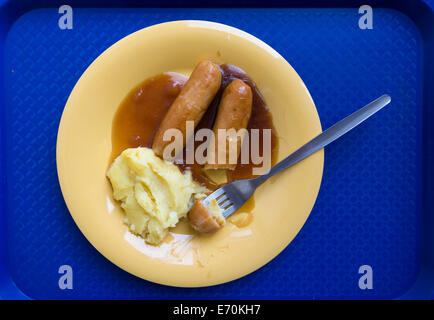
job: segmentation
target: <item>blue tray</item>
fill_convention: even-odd
[[[347,5],[355,8],[257,9],[88,9],[74,9],[73,30],[60,30],[57,23],[59,16],[56,3],[20,1],[4,2],[0,4],[0,60],[4,61],[0,85],[0,158],[0,234],[0,298],[64,299],[75,298],[192,299],[220,299],[352,298],[371,299],[396,298],[434,298],[434,245],[433,186],[434,162],[433,145],[434,121],[433,98],[434,64],[427,61],[434,56],[434,17],[432,1],[400,1],[394,8],[374,8],[374,29],[362,31],[358,26],[358,3],[349,1]],[[55,157],[57,128],[66,101],[75,83],[90,63],[109,46],[130,33],[153,24],[178,19],[199,19],[220,22],[245,30],[269,44],[289,61],[305,82],[316,104],[323,127],[327,127],[384,93],[392,95],[392,105],[326,149],[323,182],[314,208],[307,222],[295,239],[279,256],[259,270],[241,279],[220,286],[192,289],[167,287],[139,279],[116,267],[95,250],[77,228],[67,210],[58,184]],[[71,265],[74,272],[73,290],[59,290],[60,265]],[[361,290],[358,285],[361,265],[371,265],[374,275],[373,290]],[[388,7],[389,3],[382,0],[381,6]],[[109,6],[123,5],[112,1]],[[32,10],[44,6],[53,8]]]

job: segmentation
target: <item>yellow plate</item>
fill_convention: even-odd
[[[214,235],[198,238],[188,234],[173,233],[161,246],[156,248],[145,244],[143,240],[130,234],[123,222],[124,215],[118,204],[112,201],[110,185],[105,175],[111,151],[111,128],[114,115],[119,105],[128,92],[145,79],[166,71],[189,73],[198,61],[207,58],[219,63],[229,63],[241,67],[255,80],[272,112],[280,146],[279,159],[283,158],[321,132],[321,124],[312,99],[304,84],[292,67],[273,49],[255,37],[237,29],[221,24],[202,21],[175,21],[152,26],[136,32],[120,40],[100,55],[89,67],[76,84],[66,104],[59,127],[57,145],[57,171],[63,195],[70,212],[77,225],[92,245],[108,259],[121,268],[141,278],[166,285],[192,287],[214,285],[237,279],[265,265],[288,245],[300,230],[308,217],[316,199],[321,181],[324,156],[322,151],[318,152],[260,186],[255,195],[255,206],[252,223],[245,227],[239,228],[230,223]]]

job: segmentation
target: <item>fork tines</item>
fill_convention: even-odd
[[[222,210],[224,210],[222,214],[225,218],[235,211],[235,207],[230,200],[225,192],[224,187],[218,189],[211,194],[203,200],[204,205],[208,205],[210,200],[215,199],[217,203]]]

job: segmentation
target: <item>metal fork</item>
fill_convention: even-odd
[[[358,125],[391,102],[390,95],[383,95],[377,99],[335,124],[317,136],[290,155],[271,168],[268,173],[255,178],[235,181],[225,185],[215,191],[203,200],[203,205],[208,205],[210,200],[215,199],[220,208],[224,210],[222,214],[226,218],[243,205],[251,196],[260,184],[272,176],[302,160],[340,137]]]

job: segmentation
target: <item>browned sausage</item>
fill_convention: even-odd
[[[231,146],[230,142],[232,139],[228,135],[224,141],[218,138],[218,129],[235,129],[237,132],[241,129],[246,129],[252,112],[252,92],[250,86],[240,80],[236,79],[231,82],[224,90],[213,130],[215,141],[214,148],[212,148],[212,142],[208,151],[207,160],[205,167],[207,169],[227,169],[234,170],[237,163],[230,163],[229,151]],[[236,136],[236,144],[231,144],[237,148],[232,151],[236,153],[235,161],[239,157],[243,139],[245,134]],[[221,159],[224,159],[224,163],[219,162],[219,154]],[[222,144],[226,142],[226,147]]]
[[[220,229],[225,223],[225,220],[221,213],[222,210],[217,206],[216,200],[211,200],[208,208],[203,204],[201,200],[196,200],[188,215],[188,218],[191,225],[195,230],[201,233],[213,233]]]
[[[152,148],[157,155],[162,156],[165,147],[172,142],[168,141],[163,141],[163,137],[166,130],[173,128],[180,130],[184,138],[182,148],[190,137],[186,137],[186,121],[194,121],[194,128],[198,124],[220,87],[222,75],[218,66],[212,62],[206,60],[200,62],[195,68],[186,84],[167,112],[155,136]]]

